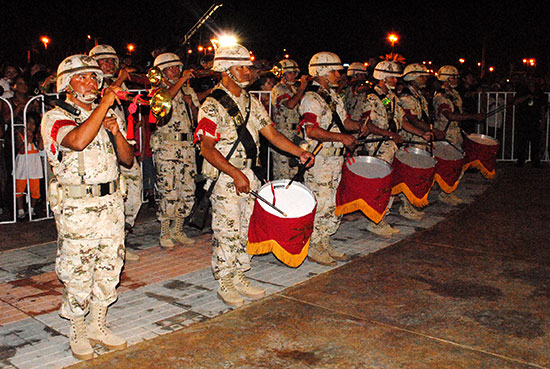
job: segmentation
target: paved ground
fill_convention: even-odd
[[[548,195],[549,170],[499,168],[497,179],[491,183],[476,172],[466,173],[458,192],[468,203],[454,209],[434,201],[437,191],[430,195],[431,205],[427,206],[425,221],[413,222],[391,215],[388,220],[401,228],[400,236],[387,239],[374,236],[365,230],[366,219],[360,214],[347,215],[333,243],[354,256],[352,260],[332,268],[306,262],[297,269],[288,268],[269,255],[254,258],[249,276],[267,289],[269,296],[234,310],[228,308],[215,297],[216,286],[209,269],[210,234],[197,235],[197,246],[166,252],[157,246],[158,223],[146,218],[128,239],[129,246],[142,256],[142,261],[125,265],[118,300],[110,309],[109,322],[113,329],[128,339],[131,346],[123,351],[106,353],[98,347],[98,358],[77,364],[76,368],[539,368],[550,368],[550,269],[549,228],[547,218],[550,199]],[[57,315],[61,288],[53,270],[56,245],[48,243],[0,253],[0,368],[58,368],[77,363],[68,347],[68,323]]]

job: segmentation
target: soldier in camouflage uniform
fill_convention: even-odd
[[[305,173],[305,183],[315,194],[317,201],[317,208],[314,221],[314,229],[312,233],[308,258],[313,261],[325,265],[335,265],[337,260],[346,260],[348,255],[334,249],[329,238],[337,231],[342,217],[335,215],[336,201],[336,192],[341,176],[341,170],[344,160],[344,147],[353,152],[357,144],[355,137],[348,132],[360,132],[364,134],[368,133],[368,127],[353,120],[346,113],[343,100],[335,90],[341,78],[343,67],[339,57],[331,52],[319,52],[312,57],[309,64],[309,73],[313,78],[313,83],[300,102],[299,111],[302,117],[301,126],[305,130],[308,146],[313,149],[322,141],[323,147],[316,157],[317,161],[315,166]]]
[[[157,122],[157,128],[151,136],[151,145],[157,172],[156,181],[160,196],[160,200],[157,215],[161,225],[160,246],[167,249],[171,249],[175,246],[175,242],[183,244],[193,244],[194,240],[188,237],[183,231],[184,219],[189,215],[195,200],[196,153],[193,143],[193,128],[197,110],[200,105],[196,94],[192,88],[184,85],[192,75],[192,70],[182,71],[183,64],[178,56],[172,53],[162,53],[155,58],[154,66],[159,68],[163,74],[163,80],[162,87],[167,89],[172,97],[172,106],[170,114]]]
[[[300,71],[297,64],[294,60],[286,59],[279,62],[278,65],[282,72],[282,77],[280,82],[274,86],[271,92],[271,102],[273,114],[273,119],[276,129],[288,138],[292,140],[297,133],[298,124],[300,119],[298,111],[298,106],[308,84],[308,77],[305,75],[301,77],[298,84],[297,76]],[[290,164],[289,156],[276,150],[272,150],[273,158],[273,175],[274,179],[289,179],[293,177],[297,171],[297,167],[291,167]]]
[[[402,143],[403,139],[401,133],[407,131],[422,137],[427,140],[431,137],[430,133],[415,127],[406,119],[404,109],[398,104],[399,99],[393,91],[397,84],[397,78],[401,76],[401,67],[397,62],[391,61],[383,61],[378,63],[374,70],[373,77],[378,80],[378,84],[374,88],[373,92],[367,96],[367,103],[363,116],[370,121],[381,130],[381,134],[392,139],[379,144],[375,143],[366,144],[369,152],[374,153],[379,147],[376,157],[386,161],[391,164],[398,149],[397,144]],[[382,219],[378,224],[369,221],[367,228],[372,232],[379,235],[389,236],[400,231],[396,228],[392,227]],[[404,217],[417,220],[421,218],[421,214],[416,210],[404,195],[399,195],[402,201],[402,205],[399,212]],[[388,205],[387,214],[393,202],[393,196]]]
[[[434,122],[435,127],[445,133],[447,141],[456,146],[460,147],[462,143],[462,134],[459,121],[468,120],[476,120],[480,121],[484,119],[483,114],[472,114],[463,112],[462,99],[456,88],[458,84],[459,75],[456,67],[449,65],[445,65],[440,68],[438,72],[438,80],[443,83],[442,88],[434,95],[433,104],[435,117]],[[450,205],[458,205],[463,201],[453,193],[449,194],[442,191],[439,196],[439,200]]]
[[[58,234],[58,246],[56,262],[56,272],[64,287],[60,315],[71,320],[70,346],[74,356],[80,359],[90,359],[93,355],[91,344],[97,342],[108,348],[117,349],[126,347],[126,341],[114,335],[106,326],[107,307],[117,299],[116,289],[124,257],[124,224],[123,201],[117,158],[123,165],[130,166],[133,161],[133,149],[125,139],[123,123],[110,108],[116,98],[117,88],[109,87],[98,105],[93,104],[102,81],[102,72],[96,61],[85,55],[75,55],[64,59],[57,70],[57,92],[67,91],[66,109],[56,108],[44,114],[41,127],[47,156],[55,178],[50,182],[48,197],[55,217]],[[89,310],[90,316],[86,325],[85,316]]]
[[[120,171],[126,183],[127,189],[127,193],[124,199],[125,225],[125,233],[128,234],[134,227],[136,218],[142,205],[142,191],[143,185],[141,169],[136,157],[131,168],[120,166]],[[89,56],[96,60],[104,75],[103,87],[113,86],[121,88],[122,92],[128,90],[124,82],[129,79],[131,70],[119,69],[119,59],[114,49],[109,45],[99,44],[90,50]],[[119,104],[115,104],[112,109],[122,121],[126,122],[126,119],[123,107]],[[125,260],[130,261],[138,261],[140,257],[126,249]],[[135,147],[136,141],[132,139],[130,140],[127,135],[127,140],[129,144]],[[118,77],[114,79],[115,74],[118,73]]]
[[[345,91],[345,106],[346,110],[352,119],[359,121],[363,119],[362,115],[363,113],[362,107],[364,107],[370,86],[367,80],[368,74],[366,66],[363,63],[355,62],[350,64],[347,70],[348,82]]]
[[[250,96],[244,89],[250,82],[250,72],[249,68],[252,64],[248,50],[242,45],[234,45],[217,47],[212,70],[223,73],[221,82],[213,91],[231,99],[231,103],[238,107],[238,114],[234,119],[213,94],[206,98],[199,111],[199,121],[195,138],[200,141],[201,153],[206,160],[203,165],[203,173],[208,179],[206,186],[210,186],[213,180],[218,178],[210,198],[212,205],[212,224],[213,238],[212,267],[215,278],[219,280],[218,296],[227,304],[233,306],[239,306],[245,303],[241,295],[254,299],[265,296],[265,290],[251,285],[243,273],[250,268],[250,255],[246,253],[249,220],[252,214],[254,198],[246,195],[252,189],[259,187],[260,183],[251,169],[258,156],[248,158],[242,140],[228,161],[226,157],[238,137],[237,128],[249,117],[246,127],[251,136],[248,141],[259,153],[259,132],[263,135],[267,140],[281,150],[300,157],[301,162],[306,162],[309,157],[314,162],[313,155],[295,145],[275,129],[269,115],[258,99]]]

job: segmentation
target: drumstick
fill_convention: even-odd
[[[306,162],[302,165],[301,164],[300,168],[290,181],[286,186],[285,189],[288,189],[293,182],[299,177],[303,175],[303,174],[307,168],[307,166],[311,160],[311,158],[308,158]],[[316,147],[312,153],[314,157],[315,157],[322,148],[324,143],[320,142]]]
[[[285,213],[274,205],[268,201],[256,192],[252,190],[250,190],[250,193],[258,199],[268,205],[275,210],[285,217],[287,217],[286,213]]]

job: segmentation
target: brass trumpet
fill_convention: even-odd
[[[283,71],[282,68],[281,68],[276,65],[272,67],[272,69],[260,72],[259,75],[260,76],[271,73],[277,78],[279,78],[283,75]]]

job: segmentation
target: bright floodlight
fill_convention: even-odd
[[[231,35],[223,35],[219,37],[219,46],[229,46],[237,44],[237,40],[235,36]]]

